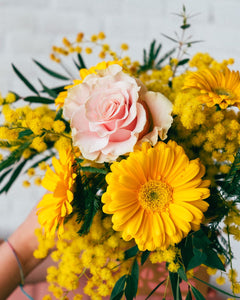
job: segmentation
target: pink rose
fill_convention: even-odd
[[[162,139],[166,138],[166,134],[172,122],[171,112],[172,108],[171,102],[160,93],[148,92],[143,84],[138,80],[123,72],[121,66],[117,65],[111,65],[106,69],[98,71],[98,74],[91,74],[86,77],[81,84],[75,86],[69,89],[68,93],[63,109],[64,117],[69,118],[72,130],[73,144],[79,148],[83,156],[87,159],[102,163],[116,160],[120,156],[132,151],[135,145],[140,139],[151,142],[154,145],[157,141],[159,135]]]

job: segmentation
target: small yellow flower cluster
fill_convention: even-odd
[[[188,73],[188,72],[174,78],[172,82],[172,88],[175,94],[170,94],[170,98],[174,102],[173,113],[177,116],[174,120],[173,128],[177,131],[174,134],[174,140],[179,139],[178,142],[183,146],[187,153],[192,158],[196,158],[196,154],[200,158],[202,162],[207,168],[207,177],[212,180],[212,184],[214,184],[214,176],[219,172],[226,174],[228,173],[235,154],[240,145],[240,137],[239,133],[240,125],[240,114],[232,110],[219,110],[215,107],[208,107],[201,102],[198,97],[198,91],[191,89],[180,91],[183,86],[184,80]],[[221,69],[222,70],[229,64],[233,63],[233,59],[224,60],[221,64],[214,60],[207,54],[197,53],[188,64],[199,69],[210,67],[215,70]],[[194,151],[189,150],[194,148]]]
[[[225,219],[224,222],[225,226],[224,231],[229,234],[231,234],[236,241],[240,241],[240,211],[235,205],[234,208],[233,208]]]
[[[76,221],[75,216],[66,223],[65,230],[61,238],[57,242],[57,249],[52,252],[51,257],[55,262],[59,262],[58,267],[52,266],[48,268],[47,280],[49,283],[49,289],[57,299],[61,299],[66,291],[72,291],[77,289],[84,281],[80,280],[81,276],[87,278],[87,282],[84,288],[84,293],[94,299],[102,299],[102,297],[109,296],[116,281],[124,274],[128,273],[132,263],[131,259],[124,262],[124,250],[130,245],[121,239],[120,234],[113,231],[110,217],[103,218],[99,212],[94,218],[89,234],[84,236],[79,236],[77,233],[81,226]],[[51,245],[51,238],[49,242],[44,235],[40,240],[39,248],[34,253],[35,257],[41,258],[46,255]],[[75,299],[82,299],[79,294]],[[36,232],[39,239],[40,232]]]
[[[173,98],[172,94],[173,92],[169,86],[168,83],[173,74],[173,72],[170,65],[167,65],[160,70],[153,70],[149,72],[145,72],[140,75],[140,80],[146,85],[148,89],[155,92],[159,92],[163,94],[171,100],[171,98]]]
[[[0,105],[10,104],[16,101],[16,95],[14,93],[10,92],[9,92],[4,99],[1,94],[0,92]]]
[[[168,264],[168,270],[171,272],[176,273],[180,267],[179,259],[180,255],[179,250],[177,247],[171,246],[166,250],[158,250],[150,253],[150,260],[153,264],[158,263],[167,262]]]
[[[189,62],[189,66],[192,68],[196,68],[199,70],[205,69],[206,68],[210,68],[217,71],[225,69],[228,65],[232,65],[234,63],[234,59],[233,58],[227,59],[229,60],[224,60],[220,63],[215,60],[207,53],[196,53]]]
[[[25,149],[22,155],[25,159],[29,158],[33,153],[38,152],[42,152],[46,150],[48,143],[55,143],[56,148],[62,147],[67,145],[69,148],[70,141],[70,137],[63,135],[66,127],[65,123],[61,120],[55,120],[56,112],[52,110],[48,107],[44,105],[40,106],[36,108],[30,108],[29,106],[25,106],[15,109],[7,104],[3,106],[2,112],[4,116],[5,120],[3,127],[0,127],[0,139],[2,139],[10,142],[17,141],[20,132],[27,132],[18,140],[18,144],[27,142],[27,141],[31,142],[30,147]],[[15,150],[14,146],[13,148],[9,150]],[[28,133],[27,130],[32,130]],[[12,144],[15,146],[15,143]]]
[[[80,32],[81,33],[78,33],[74,41],[72,42],[68,40],[65,36],[62,41],[63,46],[61,47],[53,46],[52,48],[52,52],[50,55],[51,60],[56,61],[54,62],[60,63],[61,61],[61,57],[60,59],[60,55],[67,56],[72,53],[80,53],[84,50],[86,54],[92,54],[93,50],[94,47],[97,46],[101,48],[101,49],[98,55],[100,59],[105,59],[106,55],[110,55],[113,59],[114,60],[118,60],[118,56],[115,52],[111,50],[110,45],[102,42],[106,37],[104,33],[105,32],[100,32],[97,34],[93,34],[90,38],[90,39],[85,38],[84,33]],[[121,46],[121,50],[126,51],[128,50],[128,46],[125,42]]]

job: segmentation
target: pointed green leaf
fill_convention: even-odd
[[[151,252],[152,251],[146,250],[142,253],[141,258],[141,265],[143,265],[149,256]]]
[[[25,78],[15,66],[16,65],[12,64],[13,69],[17,75],[24,83],[31,91],[38,95],[39,95],[39,93],[33,85]]]
[[[43,92],[47,93],[49,96],[55,99],[57,97],[57,93],[53,90],[49,88],[45,85],[43,83],[39,78],[39,80],[43,88]]]
[[[174,299],[175,300],[180,300],[182,299],[179,285],[179,275],[176,273],[169,272],[169,276],[171,284],[172,291]]]
[[[202,294],[193,286],[191,286],[192,291],[194,296],[196,299],[197,300],[206,300]]]
[[[136,256],[136,255],[139,251],[138,246],[136,245],[128,249],[124,252],[124,259],[126,260],[132,257]]]
[[[54,102],[54,100],[52,99],[47,98],[38,96],[30,96],[25,98],[24,97],[24,101],[34,103],[50,104],[53,104]]]
[[[194,255],[191,259],[187,267],[187,270],[190,270],[206,262],[207,257],[206,253],[205,253],[202,251],[194,248],[193,250],[194,254]]]
[[[20,159],[23,152],[31,143],[31,141],[24,142],[26,143],[20,145],[16,150],[12,151],[10,155],[4,160],[1,162],[0,163],[0,172],[6,168],[10,166],[14,163],[18,161]]]
[[[61,107],[57,112],[54,120],[57,121],[55,120],[60,120],[62,118],[63,110]]]
[[[133,263],[131,272],[132,282],[131,290],[132,290],[133,297],[135,297],[137,293],[138,288],[139,274],[139,267],[136,257]]]
[[[82,68],[80,66],[73,58],[73,62],[76,67],[78,71]]]
[[[41,159],[36,162],[29,167],[30,168],[34,168],[38,167],[39,163],[49,160],[50,158],[54,156],[54,153],[52,153],[52,154]]]
[[[31,131],[33,130],[27,129],[25,130],[24,130],[20,132],[19,131],[18,137],[19,139],[25,136],[28,136],[34,133]]]
[[[123,275],[116,283],[112,291],[110,298],[110,300],[116,300],[121,299],[122,296],[124,292],[126,282],[127,278],[127,275]]]
[[[28,160],[24,160],[23,162],[19,164],[17,168],[15,169],[10,178],[7,184],[0,190],[0,194],[4,192],[8,192],[8,191],[20,173],[27,161]]]
[[[153,59],[154,59],[154,50],[156,42],[156,40],[153,40],[153,41],[150,45],[149,57],[149,61]]]
[[[157,49],[154,54],[154,61],[156,59],[162,47],[162,46],[160,43]]]
[[[187,58],[188,59],[184,59],[178,62],[177,66],[180,66],[185,64],[189,62],[187,61],[191,60]]]
[[[65,91],[65,86],[61,86],[57,87],[51,89],[57,94],[59,94],[61,92]]]
[[[175,52],[176,48],[174,48],[168,52],[157,62],[156,67],[160,67],[161,64],[169,57]]]
[[[182,265],[178,270],[178,273],[181,278],[182,279],[187,282],[188,282],[188,279],[184,269]]]
[[[189,289],[185,300],[192,300],[192,295],[190,289]]]
[[[33,60],[40,68],[51,76],[62,80],[69,80],[71,79],[67,77],[52,70],[51,70],[43,65],[39,62],[35,60]]]
[[[176,300],[181,300],[182,299],[180,287],[179,282],[179,278],[180,278],[178,275],[177,280],[176,295]]]
[[[150,292],[150,294],[144,299],[147,300],[154,294],[154,293],[166,280],[166,279],[162,281]]]
[[[0,184],[4,179],[12,170],[12,168],[10,168],[10,169],[3,173],[0,177]]]
[[[233,295],[219,288],[218,287],[211,284],[201,279],[194,276],[193,277],[193,278],[201,282],[214,289],[215,290],[219,291],[219,292],[231,297],[234,298],[240,299],[240,297],[239,297],[235,295]]]
[[[80,66],[80,69],[85,68],[87,68],[85,64],[81,54],[79,52],[78,55],[77,55]]]
[[[168,39],[176,43],[178,43],[178,41],[162,33],[163,36]]]
[[[132,276],[128,274],[126,282],[125,295],[127,300],[133,300],[134,296],[135,297],[137,290],[136,282]]]
[[[192,25],[188,24],[183,24],[185,25],[180,26],[180,28],[185,30],[186,29],[190,27]]]
[[[209,249],[206,251],[207,257],[207,258],[204,263],[205,265],[209,267],[218,269],[224,271],[225,271],[225,268],[222,262],[218,256],[218,255],[213,249]]]

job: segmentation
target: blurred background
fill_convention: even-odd
[[[52,45],[60,46],[63,35],[73,40],[77,33],[82,31],[88,37],[103,30],[107,36],[106,43],[110,44],[114,50],[118,51],[123,42],[129,44],[127,55],[138,60],[142,60],[143,47],[148,49],[150,42],[154,39],[163,44],[163,53],[173,48],[175,44],[164,37],[162,33],[174,37],[174,31],[179,31],[182,19],[174,14],[181,13],[183,3],[186,7],[187,14],[195,15],[190,21],[191,27],[188,32],[196,40],[203,41],[194,45],[189,50],[190,55],[197,52],[207,52],[215,58],[219,60],[227,59],[231,57],[235,58],[235,64],[231,67],[235,70],[240,69],[240,0],[204,0],[198,1],[188,0],[182,1],[174,0],[56,0],[0,0],[0,91],[4,97],[8,91],[14,91],[22,96],[29,92],[21,81],[17,78],[12,69],[11,63],[15,64],[20,71],[35,85],[39,87],[38,77],[48,86],[54,85],[54,81],[46,75],[33,63],[32,59],[36,59],[50,68],[60,71],[60,67],[49,59]],[[28,189],[22,187],[22,181],[28,177],[24,175],[15,184],[12,190],[6,195],[0,195],[0,238],[6,238],[24,219],[31,209],[40,199],[44,192],[41,188],[32,186]],[[98,61],[98,57],[84,55],[87,66],[91,66]],[[240,247],[233,241],[234,254],[240,253]],[[235,262],[235,266],[239,265],[240,257]]]

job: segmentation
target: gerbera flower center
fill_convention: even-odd
[[[151,180],[147,182],[140,188],[138,198],[141,204],[144,209],[148,209],[154,211],[165,210],[168,206],[169,204],[172,200],[172,189],[167,183],[155,180]]]

